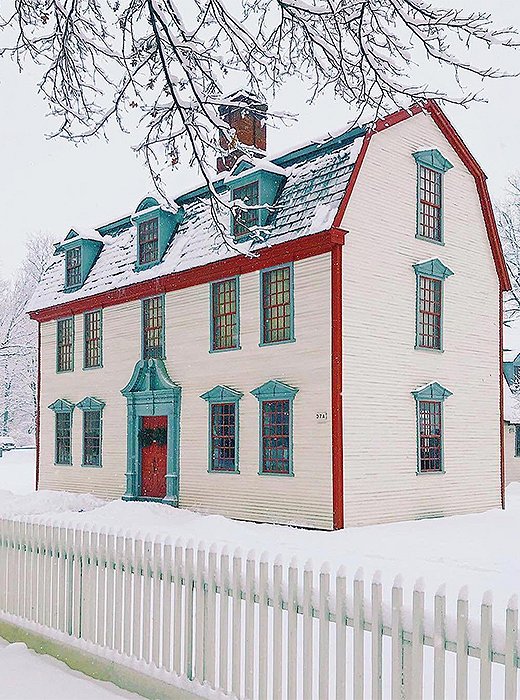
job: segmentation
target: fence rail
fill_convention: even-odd
[[[325,565],[319,571],[254,556],[176,543],[89,530],[27,520],[0,520],[0,611],[149,664],[247,700],[363,700],[420,700],[424,697],[488,700],[495,697],[517,700],[518,638],[518,611],[513,600],[501,617],[501,626],[493,627],[491,601],[483,599],[476,638],[470,625],[468,600],[462,595],[456,602],[456,618],[452,625],[447,613],[447,597],[440,591],[425,607],[425,592],[416,587],[408,606],[399,581],[391,589],[391,605],[385,604],[382,583],[376,578],[367,585],[360,573],[349,578],[342,569],[332,575]]]

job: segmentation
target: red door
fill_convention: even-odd
[[[164,498],[166,494],[167,448],[167,416],[146,416],[142,418],[140,446],[141,452],[141,496],[151,498]]]

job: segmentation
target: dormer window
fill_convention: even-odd
[[[249,234],[251,229],[259,225],[259,209],[238,209],[234,215],[233,220],[233,235],[235,239],[239,239]],[[256,181],[234,189],[232,195],[232,200],[239,200],[248,206],[257,206],[259,202],[259,195],[258,182]]]
[[[81,265],[81,248],[79,247],[72,248],[66,251],[66,287],[69,288],[80,286],[82,282]]]
[[[159,255],[159,240],[158,217],[141,222],[138,227],[138,239],[139,265],[145,265],[157,262]]]

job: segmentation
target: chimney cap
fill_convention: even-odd
[[[268,107],[266,102],[259,96],[246,90],[240,89],[221,98],[222,104],[219,105],[219,112],[222,116],[238,109],[246,107],[251,109],[251,111],[265,113]]]

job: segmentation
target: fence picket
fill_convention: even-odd
[[[353,696],[354,700],[363,700],[364,692],[364,583],[362,570],[359,570],[356,574],[353,585],[354,612],[353,629]]]
[[[123,653],[129,657],[132,651],[133,630],[131,613],[133,601],[132,601],[134,557],[133,559],[134,542],[127,532],[124,539],[123,578],[124,601],[123,616],[124,614],[123,625]]]
[[[434,700],[444,700],[445,696],[445,654],[446,632],[446,600],[444,592],[444,587],[441,588],[434,598]]]
[[[335,694],[336,700],[345,700],[346,696],[347,660],[346,638],[347,624],[347,581],[345,571],[342,566],[336,574],[335,591],[336,606],[335,609],[335,626],[336,630],[335,643]]]
[[[138,537],[135,541],[134,546],[134,560],[132,580],[132,598],[133,602],[132,627],[133,631],[132,642],[132,655],[138,659],[142,658],[141,644],[142,642],[142,571],[144,560],[144,541]]]
[[[115,622],[114,618],[115,610],[115,588],[116,566],[116,539],[114,533],[108,532],[106,539],[106,572],[105,576],[106,580],[106,622],[105,626],[106,630],[105,640],[106,646],[110,649],[114,649],[114,628]]]
[[[383,610],[382,605],[383,595],[379,571],[375,576],[372,584],[371,611],[371,661],[372,669],[371,676],[372,680],[371,684],[372,700],[382,700],[383,694],[382,680],[383,668],[383,648],[382,644],[383,636]]]
[[[229,610],[230,566],[229,555],[225,547],[221,553],[220,568],[220,573],[219,620],[220,624],[219,647],[219,688],[227,693],[229,689],[229,666],[228,657],[229,635]]]
[[[215,663],[216,655],[216,548],[212,546],[209,553],[208,562],[207,590],[205,620],[206,620],[205,636],[207,648],[207,652],[205,660],[205,680],[207,680],[212,688],[216,687]]]
[[[242,561],[241,552],[238,548],[234,554],[232,567],[233,571],[232,582],[232,643],[231,666],[231,688],[233,693],[240,698],[241,686],[241,670],[242,648],[242,600],[241,596],[242,586]]]
[[[422,581],[418,581],[415,586],[413,594],[412,631],[411,683],[411,697],[415,700],[422,700],[423,696],[423,661],[424,639],[424,594]]]
[[[273,575],[272,584],[273,586],[272,599],[273,610],[272,615],[273,620],[272,633],[272,669],[273,697],[280,698],[282,697],[283,680],[282,675],[282,627],[283,623],[282,608],[282,587],[283,583],[282,574],[282,566],[281,559],[277,558],[273,566]]]
[[[162,558],[162,549],[161,540],[155,539],[153,546],[153,557],[152,561],[153,579],[153,598],[151,622],[152,626],[152,646],[151,661],[156,667],[160,667],[161,643],[161,626],[165,624],[164,615],[161,614],[161,604],[162,580],[164,577],[164,570]]]
[[[194,552],[192,543],[188,543],[185,555],[184,569],[185,593],[184,618],[184,671],[189,680],[193,680],[193,636],[194,622],[193,618],[194,614],[194,577],[193,573],[194,559]]]
[[[172,667],[172,638],[173,634],[172,621],[172,600],[173,590],[172,581],[174,573],[173,570],[173,549],[171,541],[168,537],[164,544],[163,550],[162,579],[162,608],[163,612],[162,617],[162,647],[161,666],[171,673]]]
[[[259,700],[267,700],[268,696],[268,595],[268,565],[267,556],[264,552],[261,557],[259,567],[259,576],[258,597],[259,601],[258,626],[258,692]]]
[[[204,637],[205,625],[205,597],[204,582],[206,566],[204,544],[200,543],[197,550],[196,573],[195,592],[196,596],[195,631],[195,677],[202,683],[204,679],[204,674],[205,641]]]
[[[318,682],[318,687],[320,700],[328,700],[329,696],[329,681],[330,673],[329,664],[330,648],[329,627],[330,629],[329,614],[330,578],[330,571],[328,565],[324,565],[321,570],[319,576],[319,650],[318,665],[319,669]]]
[[[114,627],[113,648],[119,653],[123,653],[124,618],[125,614],[124,597],[124,554],[125,540],[122,532],[118,532],[115,536],[114,553]]]
[[[175,548],[173,586],[174,590],[174,623],[173,646],[173,669],[176,674],[180,676],[182,669],[182,612],[183,578],[183,547],[177,542]]]
[[[404,694],[403,661],[403,630],[402,619],[403,591],[398,577],[394,583],[392,590],[392,623],[391,627],[392,649],[392,676],[391,685],[392,689],[391,694],[392,700],[401,700]]]
[[[491,667],[492,645],[492,612],[491,595],[488,591],[484,596],[481,607],[481,626],[480,649],[480,700],[491,700]]]
[[[469,606],[466,591],[464,587],[460,592],[457,602],[457,637],[456,678],[456,700],[467,700],[468,690],[468,618]]]
[[[304,590],[303,615],[303,697],[308,698],[313,698],[313,675],[314,671],[313,656],[313,583],[314,575],[311,561],[307,561],[305,565],[304,574]]]
[[[516,596],[513,596],[509,602],[506,611],[506,632],[505,655],[505,700],[517,700],[517,649],[518,627],[518,605]]]
[[[151,541],[150,535],[146,535],[143,544],[142,588],[142,655],[143,659],[146,663],[150,663],[151,659],[151,623],[152,625],[151,612],[152,584],[152,568],[151,561],[153,545]]]
[[[298,570],[296,561],[293,559],[290,564],[288,571],[288,592],[287,615],[287,700],[296,700],[298,693],[298,674],[297,663],[298,655],[297,651],[298,647]],[[254,615],[254,608],[252,612]]]
[[[254,685],[254,658],[255,632],[254,618],[255,614],[254,603],[254,595],[255,565],[254,552],[249,552],[246,563],[245,602],[245,628],[244,651],[244,670],[245,694],[246,698],[252,698]]]

